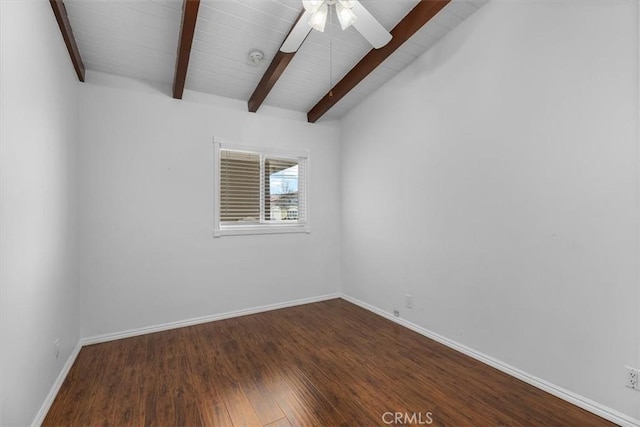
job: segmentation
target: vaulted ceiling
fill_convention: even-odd
[[[84,69],[110,73],[173,87],[173,97],[181,99],[186,89],[247,101],[249,111],[258,112],[261,105],[269,105],[307,113],[309,122],[339,118],[414,60],[484,4],[488,0],[359,0],[393,36],[390,44],[375,50],[352,26],[343,32],[336,21],[323,32],[312,31],[296,53],[283,53],[278,50],[303,10],[301,0],[50,0],[80,80],[84,81]],[[257,50],[264,54],[264,61],[256,64],[249,59],[250,52]]]

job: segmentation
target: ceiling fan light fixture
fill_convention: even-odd
[[[342,6],[350,9],[353,8],[356,3],[356,1],[354,0],[338,0],[338,4],[339,2]]]
[[[322,2],[322,3],[311,17],[308,23],[313,28],[320,32],[324,32],[328,14],[328,6],[326,2]]]
[[[317,12],[320,7],[321,7],[324,2],[325,4],[325,0],[302,0],[303,5],[306,11],[307,11],[313,14],[313,13]]]
[[[340,1],[336,4],[336,13],[338,17],[342,30],[345,30],[357,21],[357,17],[350,7],[344,5],[344,3],[349,3],[346,1],[344,2]]]
[[[309,34],[314,29],[323,33],[328,19],[332,17],[333,7],[339,20],[341,28],[344,30],[352,26],[358,32],[376,49],[386,46],[394,36],[357,0],[301,0],[305,9],[281,46],[280,51],[286,53],[296,52]],[[333,26],[332,19],[329,24]]]

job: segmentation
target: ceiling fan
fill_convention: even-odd
[[[334,8],[343,31],[351,25],[375,48],[380,48],[385,45],[391,40],[392,36],[358,0],[302,0],[304,12],[280,48],[281,52],[290,53],[297,51],[300,46],[312,29],[323,32],[329,15]]]

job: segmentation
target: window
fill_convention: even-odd
[[[214,235],[278,233],[301,232],[310,232],[307,217],[307,181],[308,153],[281,153],[247,148],[215,142],[215,214]]]

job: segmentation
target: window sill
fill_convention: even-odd
[[[300,224],[292,225],[287,224],[285,225],[252,225],[224,226],[218,229],[214,230],[214,237],[237,235],[252,235],[273,234],[310,233],[310,229],[309,225]]]

